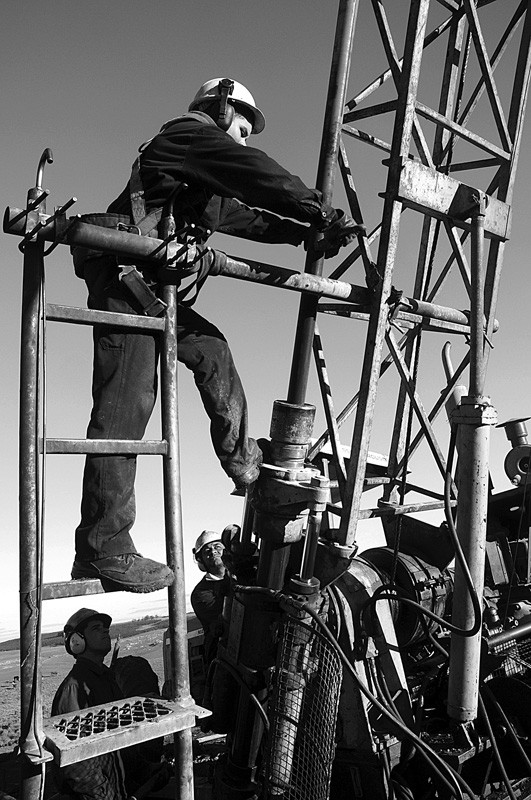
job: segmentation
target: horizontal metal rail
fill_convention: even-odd
[[[117,440],[95,439],[58,439],[46,438],[45,443],[45,454],[62,454],[119,455],[166,455],[168,451],[167,441],[161,440]],[[41,439],[40,452],[43,453],[43,444]]]
[[[47,321],[63,322],[86,325],[104,324],[158,331],[163,331],[165,327],[165,319],[161,317],[153,317],[95,310],[51,304],[46,304],[46,317]]]
[[[173,242],[166,244],[161,240],[89,224],[75,218],[58,217],[51,224],[46,224],[47,215],[41,215],[44,226],[36,234],[37,239],[77,246],[81,246],[147,262],[163,263],[174,256],[183,245]],[[367,288],[328,278],[254,261],[242,262],[227,255],[225,264],[221,266],[220,275],[273,286],[289,290],[308,293],[323,297],[341,300],[370,308],[373,295]],[[400,303],[402,307],[421,314],[424,318],[460,324],[468,324],[468,316],[463,312],[450,308],[419,301],[414,298],[401,297]],[[21,236],[25,235],[25,210],[8,207],[4,215],[3,229],[7,233]]]
[[[41,597],[43,601],[70,597],[83,596],[104,593],[104,590],[99,579],[78,579],[69,581],[53,582],[47,583],[42,585],[42,590]]]

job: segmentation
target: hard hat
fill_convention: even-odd
[[[206,570],[200,558],[201,549],[208,544],[215,542],[221,542],[221,535],[217,532],[208,530],[204,530],[197,539],[194,547],[192,551],[195,560],[197,564],[202,571],[206,571]]]
[[[258,134],[262,132],[265,126],[265,118],[262,112],[258,109],[251,93],[239,82],[233,80],[233,87],[228,100],[232,105],[241,105],[248,109],[254,121],[251,133]],[[206,101],[215,99],[221,96],[220,91],[220,82],[224,78],[214,78],[204,83],[200,88],[193,99],[189,107],[190,111],[196,109]]]
[[[83,608],[76,612],[69,618],[64,627],[64,634],[67,636],[75,631],[79,631],[84,627],[86,623],[92,619],[101,619],[107,627],[110,627],[112,619],[109,615],[91,609]]]

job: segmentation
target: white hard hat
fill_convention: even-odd
[[[253,121],[252,133],[257,134],[261,133],[265,126],[265,118],[262,112],[258,109],[251,93],[239,82],[233,80],[233,87],[227,100],[233,105],[239,105],[243,106],[250,111]],[[189,107],[190,111],[196,109],[206,101],[210,100],[214,100],[220,96],[220,83],[224,78],[215,78],[205,82],[200,88],[196,94]]]
[[[197,564],[202,571],[206,571],[204,566],[200,557],[201,550],[208,544],[215,542],[221,542],[221,534],[217,532],[208,530],[204,530],[197,539],[192,552],[195,560]]]

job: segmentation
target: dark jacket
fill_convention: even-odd
[[[230,584],[229,574],[227,572],[222,580],[211,580],[206,576],[196,585],[191,594],[191,605],[203,628],[204,638],[205,663],[207,667],[216,655],[218,641],[222,632],[222,616],[224,601],[229,592]]]
[[[64,767],[56,778],[62,791],[89,800],[125,800],[128,795],[125,785],[125,774],[120,752],[112,752]],[[78,656],[72,669],[59,687],[54,698],[51,711],[52,716],[63,714],[120,699],[122,696],[107,667]]]
[[[117,660],[112,671],[104,665],[93,662],[80,656],[56,692],[52,706],[52,716],[63,714],[137,695],[158,695],[158,678],[144,658],[128,656]],[[64,767],[56,777],[59,786],[63,792],[90,800],[124,800],[150,776],[153,766],[160,762],[163,739],[146,742],[96,757]]]
[[[301,244],[307,232],[307,227],[299,223],[320,223],[322,206],[320,193],[307,187],[298,177],[291,174],[261,150],[238,144],[226,133],[219,129],[208,115],[195,112],[172,121],[143,148],[140,160],[140,174],[147,211],[163,206],[185,182],[189,188],[177,194],[174,210],[177,226],[185,221],[197,223],[205,230],[218,231],[262,242]],[[131,215],[130,184],[110,205],[107,211]]]

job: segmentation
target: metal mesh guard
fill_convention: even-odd
[[[45,723],[46,746],[54,755],[55,761],[61,766],[81,761],[134,744],[195,726],[195,718],[207,716],[210,712],[192,703],[185,705],[157,698],[136,696],[131,698],[52,717]]]
[[[279,651],[270,710],[270,732],[264,784],[267,798],[281,797],[285,800],[328,800],[332,763],[335,750],[335,730],[342,676],[342,667],[339,657],[328,641],[317,630],[302,622],[290,619],[284,626]]]

